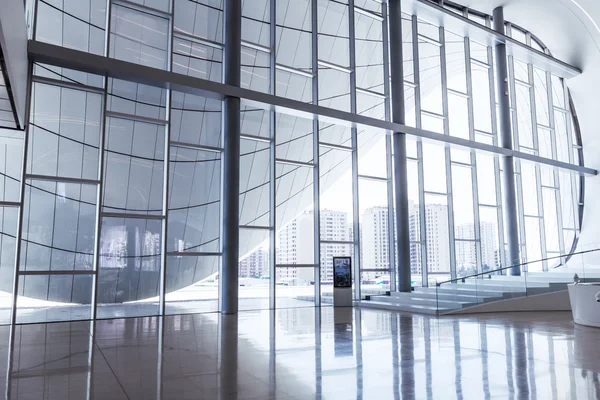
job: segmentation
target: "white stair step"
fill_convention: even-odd
[[[412,296],[407,294],[407,296],[375,296],[370,298],[376,301],[394,304],[403,304],[418,305],[436,307],[442,307],[446,308],[455,309],[461,308],[464,306],[473,303],[469,301],[459,301],[441,300],[437,300],[435,297],[431,298],[421,298]]]
[[[369,301],[362,301],[357,304],[361,307],[367,308],[384,309],[396,311],[404,311],[413,313],[430,314],[434,315],[438,312],[445,312],[453,310],[449,308],[440,308],[428,306],[415,305],[407,304],[398,304],[388,303],[377,301],[371,300]]]

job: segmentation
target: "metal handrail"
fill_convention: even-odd
[[[440,282],[436,282],[437,288],[443,284],[461,281],[463,281],[467,279],[485,275],[487,275],[513,268],[517,267],[521,267],[529,264],[551,260],[556,259],[584,254],[593,252],[600,251],[600,248],[596,248],[598,249],[589,250],[562,255],[550,257],[543,259],[534,261],[530,261],[506,267],[499,268],[497,269],[470,275],[460,277]]]

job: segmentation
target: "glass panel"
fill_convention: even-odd
[[[160,215],[162,212],[164,153],[164,144],[165,126],[145,122],[114,118],[107,118],[107,135],[105,145],[105,158],[103,210],[109,212],[129,212]]]
[[[87,52],[103,56],[105,43],[104,43],[106,19],[105,15],[106,4],[105,0],[89,0],[87,1],[54,1],[50,2],[38,1],[36,11],[36,40],[81,51]]]
[[[473,93],[474,115],[474,128],[486,132],[492,132],[491,110],[490,101],[490,90],[489,71],[474,64],[472,64],[472,77]]]
[[[548,92],[546,76],[545,72],[537,68],[533,69],[534,74],[535,102],[537,123],[545,126],[549,126],[549,115]]]
[[[516,59],[512,59],[514,60],[514,78],[524,82],[530,83],[529,80],[528,67],[527,63],[521,61]]]
[[[537,182],[535,174],[535,165],[531,163],[521,162],[522,195],[523,205],[525,215],[535,216],[539,215],[538,205]]]
[[[97,179],[98,173],[99,140],[101,131],[102,95],[37,83],[33,83],[32,96],[32,110],[30,136],[28,148],[28,163],[27,172],[34,174],[78,178]]]
[[[558,171],[561,203],[560,203],[562,215],[563,228],[576,228],[576,222],[575,205],[577,202],[576,198],[573,192],[572,179],[577,179],[578,177],[570,174],[572,173],[564,171]],[[565,242],[565,251],[569,250],[570,243]]]
[[[445,148],[438,145],[427,143],[423,143],[423,158],[424,182],[425,190],[434,192],[443,193],[447,193],[446,173]]]
[[[28,180],[26,183],[22,235],[22,248],[20,266],[21,271],[74,270],[92,270],[94,261],[95,227],[97,186],[57,182]]]
[[[471,40],[470,45],[470,54],[471,58],[487,64],[488,64],[488,47],[484,45]]]
[[[322,122],[319,122],[319,141],[322,143],[326,143],[346,146],[347,147],[351,147],[351,128],[349,127],[335,124]]]
[[[564,85],[562,79],[557,76],[552,75],[551,79],[552,81],[552,85],[553,105],[557,107],[566,108],[565,104]]]
[[[439,31],[439,27],[435,25],[429,23],[425,21],[419,19],[418,22],[418,27],[417,27],[419,35],[423,35],[427,37],[436,41],[439,41],[440,34]]]
[[[489,205],[497,205],[497,190],[495,174],[495,161],[494,156],[482,153],[476,153],[476,158],[477,166],[476,170],[477,174],[478,186],[479,203]]]
[[[330,68],[329,67],[319,66],[318,74],[319,84],[319,105],[326,107],[348,112],[350,111],[350,75],[345,72]]]
[[[278,308],[305,307],[315,307],[315,288],[314,284],[315,276],[315,268],[304,268],[291,267],[287,268],[276,268],[276,303]]]
[[[421,40],[419,42],[419,65],[420,77],[421,105],[422,109],[440,114],[443,114],[441,83],[441,75],[440,48],[433,44]]]
[[[319,59],[349,68],[349,28],[348,5],[341,2],[334,2],[326,0],[313,0],[318,2],[318,49]]]
[[[174,257],[167,257],[166,272],[166,286],[165,309],[165,314],[180,314],[218,311],[218,297],[219,271],[220,257],[199,257],[178,256]]]
[[[174,30],[176,34],[179,31],[205,39],[220,43],[223,43],[223,0],[197,0],[193,1],[185,0],[174,0]]]
[[[303,70],[308,72],[312,72],[312,37],[311,0],[277,0],[276,7],[276,16],[277,20],[276,35],[277,40],[276,45],[276,63]]]
[[[268,47],[270,44],[270,0],[242,0],[242,40]]]
[[[405,121],[407,126],[416,127],[416,102],[415,93],[416,89],[411,87],[405,86],[404,94],[405,100]]]
[[[247,47],[242,46],[241,51],[241,87],[243,88],[266,93],[270,93],[270,54]]]
[[[12,305],[12,298],[14,275],[15,261],[16,239],[18,212],[18,208],[12,208],[0,207],[0,324],[6,324],[10,322],[10,316]]]
[[[164,120],[165,119],[166,99],[166,90],[151,86],[115,79],[109,78],[107,106],[107,110],[138,116]]]
[[[383,57],[383,49],[382,22],[368,16],[355,12],[356,70],[356,81],[357,87],[370,90],[384,94]]]
[[[477,243],[474,241],[465,241],[455,240],[456,264],[456,269],[457,276],[463,276],[475,274],[478,272],[477,267]]]
[[[240,217],[239,224],[242,226],[269,226],[270,188],[270,162],[269,143],[258,142],[251,140],[241,140],[240,173]],[[216,220],[216,227],[220,227],[220,222]]]
[[[173,37],[173,48],[172,71],[181,74],[194,77],[218,82],[222,81],[223,50],[208,45],[181,38]]]
[[[380,132],[366,130],[358,132],[358,173],[362,175],[387,178],[387,153],[386,136],[381,134]]]
[[[306,76],[286,71],[281,69],[276,69],[276,95],[294,100],[310,103],[312,102],[312,79]]]
[[[20,183],[22,170],[23,138],[16,138],[8,132],[0,129],[0,201],[11,201],[15,202],[19,201],[20,193]],[[33,136],[34,127],[32,127],[29,132],[31,141]]]
[[[422,120],[422,129],[431,131],[440,134],[444,134],[444,119],[440,117],[433,116],[423,113],[421,118]]]
[[[534,262],[542,259],[540,224],[540,218],[525,217],[525,230],[527,249],[527,259],[528,263],[526,266],[527,272],[540,271],[543,269],[543,262]]]
[[[167,69],[167,54],[169,38],[169,20],[159,17],[124,6],[113,4],[111,11],[111,31],[109,56],[121,60],[155,68]]]
[[[559,240],[559,233],[556,196],[557,192],[553,189],[543,188],[542,191],[543,200],[544,220],[546,239],[546,247],[547,251],[560,252],[561,250]]]
[[[19,280],[16,321],[18,323],[52,322],[90,319],[91,315],[92,287],[92,275],[55,275],[51,276],[44,275],[40,276],[21,276]]]
[[[308,264],[315,264],[314,253],[314,215],[312,210],[308,211],[304,211],[297,216],[290,222],[284,226],[279,228],[277,234],[277,250],[276,259],[277,265]]]
[[[556,125],[555,125],[557,153],[557,159],[560,161],[569,163],[570,161],[571,150],[569,137],[567,127],[568,122],[567,119],[567,114],[559,111],[555,111],[555,117]]]
[[[498,212],[497,208],[487,207],[479,207],[480,229],[480,241],[482,264],[482,271],[497,269],[501,267],[499,235]]]
[[[135,3],[159,10],[164,12],[168,12],[169,10],[170,0],[130,0],[134,3]]]
[[[352,229],[353,223],[353,197],[351,167],[352,165],[351,152],[321,147],[319,160],[320,170],[320,189],[321,193],[320,200],[320,240],[353,241]],[[332,263],[330,259],[324,259],[322,252],[321,261],[321,268]],[[338,245],[333,245],[331,249],[325,245],[325,250],[332,251],[338,249]],[[326,274],[332,279],[331,271]],[[345,245],[341,245],[343,250]]]
[[[242,102],[241,111],[241,134],[265,137],[268,138],[271,136],[270,127],[270,112],[263,109],[258,109],[252,106],[246,105]]]
[[[222,102],[217,100],[189,94],[177,92],[172,92],[170,123],[170,139],[172,141],[216,147],[221,147],[221,138]]]
[[[413,42],[412,23],[410,17],[403,14],[402,17],[402,30],[403,34],[401,50],[403,53],[403,65],[404,79],[409,82],[415,83],[414,64]],[[390,43],[391,46],[395,44]]]
[[[445,31],[445,46],[447,70],[447,80],[448,88],[464,93],[467,93],[466,80],[465,49],[464,38],[448,31]]]
[[[449,128],[450,134],[452,136],[469,139],[469,125],[468,100],[469,99],[448,93]]]
[[[295,161],[308,162],[312,162],[314,158],[313,155],[313,121],[308,119],[285,114],[277,113],[275,117],[276,147],[276,158]]]
[[[518,128],[519,146],[524,147],[533,148],[534,146],[531,117],[531,107],[530,88],[523,85],[517,84],[516,87],[516,104]]]
[[[261,243],[249,252],[247,251],[248,247],[244,244],[240,243],[240,260],[238,266],[239,275],[238,300],[240,310],[247,310],[268,309],[270,305],[270,291],[269,287],[270,279],[270,254],[268,241],[269,231],[252,231],[248,229],[240,229],[240,233],[245,238],[251,238],[253,243]],[[214,287],[214,297],[218,300],[218,287]],[[218,276],[216,282],[218,285]]]
[[[159,286],[161,266],[161,221],[155,220],[112,218],[103,218],[102,223],[100,244],[101,248],[98,289],[98,299],[97,312],[98,318],[113,318],[157,315],[159,311]]]
[[[33,67],[33,72],[35,76],[49,77],[50,78],[72,83],[75,83],[83,85],[93,86],[102,89],[104,88],[104,77],[99,75],[92,74],[81,71],[44,64],[36,62]]]
[[[356,96],[357,110],[358,114],[377,119],[385,120],[385,99],[381,97],[374,96],[360,92],[357,92]]]
[[[449,236],[448,213],[447,196],[429,195],[425,194],[425,210],[426,214],[425,219],[426,226],[427,260],[427,267],[429,272],[437,275],[432,279],[442,280],[449,278],[450,270],[450,257]]]
[[[170,152],[169,188],[168,209],[169,213],[168,224],[168,240],[167,247],[168,251],[220,252],[220,229],[221,161],[219,153],[191,149],[172,146]],[[185,264],[191,261],[181,261]]]
[[[455,228],[455,239],[475,239],[474,209],[473,206],[473,193],[471,168],[456,166],[452,166],[453,211]]]
[[[391,279],[389,271],[381,270],[383,271],[361,271],[361,296],[364,298],[369,295],[382,295],[389,291],[390,291],[390,285]]]
[[[361,269],[380,269],[389,270],[390,266],[389,247],[389,235],[387,193],[387,183],[383,182],[359,179],[359,190],[361,249]]]
[[[314,235],[314,225],[310,223],[313,203],[313,169],[309,167],[302,167],[291,165],[276,163],[276,174],[277,178],[276,185],[276,228],[279,236],[282,234],[283,230],[297,218],[302,217],[306,223],[301,227],[307,230],[309,235]],[[301,252],[305,253],[301,257],[308,257],[309,263],[314,264],[313,251],[311,246]],[[291,254],[285,254],[286,259],[293,260],[301,250],[299,247],[292,248]],[[300,241],[302,245],[313,246],[313,239]],[[289,238],[294,239],[294,228],[290,227]],[[290,246],[297,246],[294,242],[290,241]],[[280,253],[281,248],[278,248],[278,258]],[[281,263],[294,263],[290,261]]]

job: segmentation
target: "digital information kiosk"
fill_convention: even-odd
[[[334,307],[352,307],[352,274],[351,276],[352,266],[351,257],[333,257],[334,287],[333,291],[334,299]]]

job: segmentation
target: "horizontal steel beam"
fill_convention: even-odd
[[[472,149],[479,151],[517,158],[539,163],[585,175],[597,176],[597,170],[482,143],[403,125],[366,116],[338,110],[219,83],[122,61],[36,41],[29,41],[29,56],[34,61],[83,71],[149,85],[221,100],[227,97],[238,97],[244,99],[245,103],[268,110],[310,119],[318,118],[319,121],[354,127],[378,130],[383,134],[397,132],[404,133],[410,136],[435,143]]]

